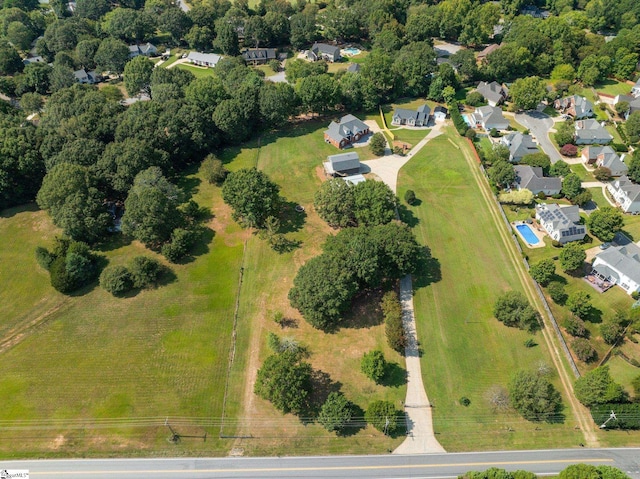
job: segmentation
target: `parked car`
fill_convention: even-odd
[[[605,242],[600,245],[600,249],[604,250],[610,247],[612,245],[608,242]]]

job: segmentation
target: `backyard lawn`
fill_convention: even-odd
[[[534,423],[526,421],[513,412],[501,413],[494,412],[486,399],[489,389],[498,386],[506,386],[513,372],[519,369],[532,369],[541,363],[552,364],[550,357],[540,332],[532,337],[538,346],[527,349],[523,343],[532,336],[526,332],[504,326],[493,318],[493,305],[500,292],[521,288],[517,274],[503,245],[497,228],[463,153],[470,151],[468,144],[449,127],[445,134],[433,140],[401,170],[399,178],[399,197],[408,189],[413,189],[419,201],[417,205],[408,208],[415,232],[421,242],[430,247],[434,258],[414,281],[418,333],[422,351],[422,369],[427,395],[434,405],[434,428],[438,439],[447,451],[537,447],[576,446],[583,436],[573,429],[575,421],[570,410],[564,409],[566,419],[560,424]],[[471,405],[465,408],[458,400],[464,396],[470,399]]]
[[[612,79],[608,79],[603,82],[595,86],[596,92],[605,94],[613,96],[622,95],[627,95],[631,92],[632,85]]]
[[[0,421],[22,421],[32,431],[5,431],[0,439],[0,456],[102,456],[116,454],[141,455],[218,455],[227,452],[227,444],[217,438],[217,429],[209,427],[210,419],[221,416],[228,355],[244,233],[225,215],[219,192],[193,174],[183,180],[201,206],[213,206],[215,217],[211,223],[216,235],[200,247],[194,260],[184,265],[170,265],[174,275],[165,277],[160,286],[125,298],[114,298],[95,284],[70,296],[62,296],[49,286],[48,275],[35,263],[34,250],[37,245],[50,246],[57,231],[46,214],[31,207],[5,211],[0,219],[0,235],[15,239],[0,246],[0,264],[12,264],[13,271],[9,281],[3,280],[0,308],[0,336],[8,337],[12,326],[37,321],[21,341],[2,353],[0,365]],[[159,257],[136,242],[128,243],[115,239],[100,251],[113,264],[124,264],[136,255]],[[186,441],[173,445],[166,440],[170,433],[164,423],[166,417],[174,418],[174,426],[180,434],[209,434],[209,441]],[[53,427],[38,430],[47,423]]]
[[[212,68],[208,68],[193,66],[189,64],[182,63],[175,66],[175,68],[178,68],[189,71],[197,78],[200,78],[214,75],[214,72]]]

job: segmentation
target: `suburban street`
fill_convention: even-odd
[[[522,113],[515,114],[515,120],[526,128],[530,130],[531,134],[535,137],[545,153],[549,156],[552,164],[562,159],[560,154],[551,141],[549,137],[549,131],[554,125],[553,119],[541,112],[535,111],[529,111]]]
[[[594,449],[576,448],[578,449],[413,455],[306,457],[249,458],[187,458],[68,460],[0,461],[0,469],[28,469],[31,477],[48,479],[72,477],[76,479],[86,479],[98,477],[116,477],[120,479],[183,478],[195,479],[216,478],[355,478],[448,478],[457,476],[471,470],[483,470],[494,467],[510,470],[527,470],[542,475],[554,475],[569,465],[579,462],[596,465],[608,465],[618,467],[635,479],[640,479],[640,448],[612,449]]]

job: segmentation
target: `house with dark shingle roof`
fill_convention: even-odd
[[[576,119],[581,119],[590,117],[594,115],[593,110],[593,104],[584,97],[577,95],[570,96],[555,100],[554,104],[554,108],[560,112],[560,113],[569,115]]]
[[[495,128],[497,130],[506,130],[509,126],[509,121],[504,117],[501,109],[497,107],[486,106],[476,108],[475,112],[470,115],[471,120],[475,127],[481,127],[488,131]]]
[[[597,120],[591,119],[581,120],[575,122],[575,141],[577,145],[592,144],[601,144],[601,145],[610,143],[613,139],[612,135],[608,133],[606,129]]]
[[[257,48],[255,49],[248,49],[242,52],[242,56],[245,61],[254,65],[264,64],[271,60],[275,60],[277,58],[277,54],[276,49],[272,48]]]
[[[500,104],[505,101],[508,96],[508,88],[504,85],[502,85],[494,81],[490,83],[485,82],[481,81],[478,85],[476,90],[486,99],[489,105],[494,107]]]
[[[596,255],[592,267],[592,272],[603,280],[618,285],[630,295],[635,292],[640,290],[640,248],[632,242],[623,246],[612,246]]]
[[[548,196],[560,193],[562,186],[562,179],[555,177],[544,177],[542,167],[532,167],[528,165],[515,165],[514,168],[516,174],[516,178],[514,183],[518,189],[528,189],[535,195],[541,192]]]
[[[358,153],[354,152],[349,152],[340,154],[327,156],[327,161],[323,163],[325,171],[328,175],[335,177],[348,177],[353,175],[357,175],[360,171],[360,162]]]
[[[540,152],[531,135],[526,135],[519,132],[514,132],[506,135],[501,138],[501,143],[502,143],[509,148],[510,154],[509,160],[515,163],[520,162],[523,157],[530,154],[534,154]]]
[[[581,158],[588,165],[599,167],[607,167],[611,172],[612,176],[619,176],[626,175],[628,171],[628,168],[624,162],[624,155],[622,158],[609,146],[587,146],[582,151]]]
[[[342,149],[352,145],[352,143],[357,142],[370,133],[369,127],[362,121],[353,115],[349,114],[342,117],[338,122],[332,121],[326,131],[325,129],[324,136],[325,142],[332,144],[338,148]]]
[[[306,52],[307,59],[314,61],[322,60],[323,59],[330,62],[335,62],[341,60],[340,48],[336,46],[331,45],[322,43],[314,43],[310,50]]]
[[[624,212],[636,214],[640,213],[640,185],[633,183],[627,176],[623,176],[607,185],[607,189],[614,199],[620,206]]]
[[[422,127],[426,127],[428,124],[430,116],[430,108],[426,103],[416,110],[412,110],[399,108],[395,108],[392,118],[392,125],[400,126],[401,125]]]
[[[577,205],[560,207],[558,204],[542,204],[536,205],[536,218],[552,239],[564,244],[568,242],[582,240],[586,233],[586,229],[584,225],[579,224],[580,220],[579,208]]]

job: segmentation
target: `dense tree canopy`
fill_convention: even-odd
[[[254,168],[239,170],[228,175],[221,190],[224,201],[232,207],[234,219],[249,227],[263,228],[267,216],[277,216],[280,205],[279,187],[262,172]]]
[[[311,367],[308,363],[301,361],[298,353],[289,351],[284,352],[267,357],[262,366],[257,373],[254,390],[257,395],[271,402],[276,408],[285,413],[292,412],[296,414],[303,412],[307,405],[308,397],[311,390]]]
[[[608,366],[602,366],[586,373],[575,381],[574,388],[576,398],[583,404],[588,407],[600,404],[623,402],[626,400],[627,394],[622,386],[614,382],[610,375]]]
[[[494,315],[498,320],[502,322],[507,326],[515,326],[521,329],[534,330],[539,327],[539,316],[537,311],[531,306],[522,293],[515,291],[508,291],[500,296],[497,300],[494,306]]]
[[[509,393],[512,406],[526,419],[532,421],[545,421],[552,422],[561,404],[561,398],[560,394],[549,381],[549,380],[535,372],[529,371],[518,371],[513,377],[509,385]]]
[[[624,219],[622,214],[619,209],[609,206],[605,206],[593,212],[588,218],[587,224],[591,233],[599,239],[603,241],[612,241],[618,231],[620,231],[624,225]]]

